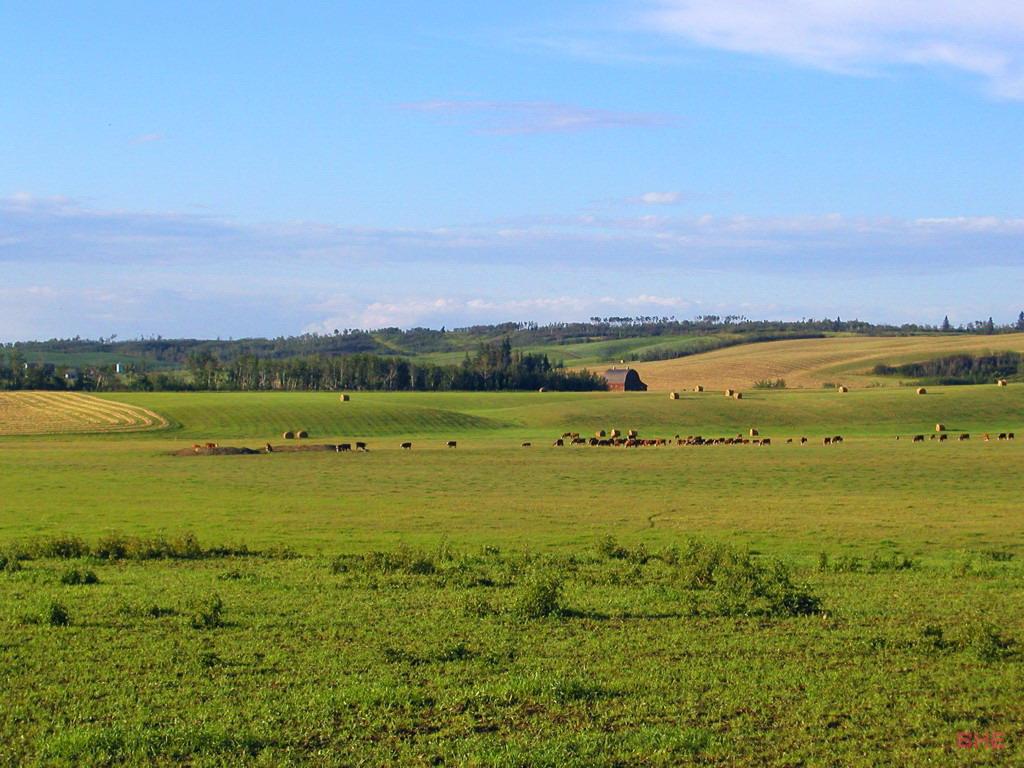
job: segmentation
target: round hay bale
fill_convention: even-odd
[[[343,402],[349,402],[350,400],[350,395],[348,394],[341,394],[340,397],[340,401]]]
[[[295,438],[295,434],[294,432],[289,430],[282,433],[282,438],[285,439],[293,439]]]
[[[755,428],[750,428],[749,433],[749,437],[754,437],[759,436],[759,431]]]
[[[680,396],[678,392],[671,392],[669,396],[671,400],[679,400]]]
[[[742,392],[735,392],[733,396],[735,400],[739,400],[743,398]]]
[[[846,393],[849,391],[847,387],[842,385],[838,387],[838,392],[841,393]]]
[[[926,388],[922,387],[918,387],[916,390],[916,394],[919,395],[925,395],[928,393],[927,392]]]
[[[540,387],[538,390],[539,393],[542,393],[546,392],[546,388],[544,387]]]
[[[997,385],[1001,387],[1005,387],[1009,385],[1006,379],[1000,379],[997,381]]]
[[[725,396],[728,397],[732,397],[735,395],[735,391],[732,389],[726,389],[725,392]]]
[[[693,389],[694,392],[703,392],[705,388],[701,385],[696,385]]]
[[[307,430],[298,430],[295,434],[295,439],[305,439],[309,437],[309,434]]]
[[[610,437],[614,439],[620,437],[621,433],[618,429],[612,429],[610,433]]]
[[[599,438],[603,438],[607,436],[605,430],[600,430],[595,433],[595,436]]]
[[[936,423],[935,427],[935,431],[938,432],[944,432],[946,431],[946,427],[944,424],[940,423]]]

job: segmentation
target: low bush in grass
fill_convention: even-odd
[[[63,585],[91,585],[99,583],[99,579],[96,573],[91,570],[70,569],[63,573],[60,580]]]
[[[991,663],[1006,659],[1013,655],[1016,644],[1015,640],[1003,634],[997,626],[988,623],[980,622],[971,627],[968,633],[968,645],[979,660],[986,663]]]
[[[196,629],[215,629],[224,625],[223,615],[224,609],[224,603],[218,594],[213,593],[194,600],[191,606],[190,625]]]
[[[44,612],[44,621],[51,626],[66,626],[70,625],[71,621],[70,613],[64,605],[56,601],[52,601],[48,606]]]
[[[725,545],[691,540],[681,554],[678,573],[682,587],[691,590],[710,590],[713,594],[713,613],[721,615],[797,616],[821,612],[820,600],[804,586],[794,583],[789,568],[780,561],[759,562],[748,552]]]
[[[85,541],[79,538],[70,536],[56,536],[51,538],[37,540],[35,548],[35,555],[42,558],[75,559],[84,557],[89,554],[89,548]]]
[[[632,548],[627,547],[619,544],[613,536],[609,535],[600,540],[597,548],[600,555],[607,559],[627,560],[631,562],[642,564],[647,562],[651,557],[650,553],[642,543]]]
[[[11,573],[12,572],[20,571],[22,568],[21,564],[16,554],[12,552],[0,552],[0,571]]]
[[[520,588],[514,604],[514,612],[523,618],[534,619],[558,615],[564,611],[561,601],[563,586],[561,575],[548,570],[538,570],[528,576]]]
[[[818,572],[847,573],[888,573],[914,569],[918,566],[915,561],[904,555],[894,553],[884,555],[876,552],[868,561],[856,556],[844,555],[832,558],[825,551],[818,554]]]
[[[185,533],[176,537],[155,536],[151,537],[130,537],[116,532],[101,537],[93,546],[80,538],[69,536],[57,536],[37,539],[11,545],[6,549],[3,557],[16,560],[30,560],[43,558],[66,559],[94,558],[107,561],[126,560],[174,559],[191,559],[261,555],[265,557],[287,556],[283,553],[263,553],[251,551],[246,545],[203,547],[193,533]]]

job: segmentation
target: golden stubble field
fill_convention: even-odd
[[[166,427],[168,423],[165,418],[146,408],[98,398],[87,394],[72,392],[23,391],[0,393],[0,435],[10,436],[25,435],[138,432]]]
[[[959,353],[979,354],[990,351],[1024,352],[1024,333],[989,336],[962,335],[948,336],[874,337],[840,337],[780,341],[738,346],[672,360],[631,364],[651,390],[664,391],[690,388],[699,384],[709,389],[750,388],[756,381],[784,379],[788,388],[820,388],[827,382],[856,387],[875,385],[893,386],[899,383],[897,379],[874,376],[871,371],[876,364],[898,364],[921,361]]]

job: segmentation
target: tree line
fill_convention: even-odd
[[[899,376],[940,385],[957,384],[975,384],[990,383],[999,379],[1016,376],[1021,371],[1021,354],[1014,352],[1002,352],[975,356],[963,354],[952,355],[932,360],[895,366],[881,364],[874,367],[873,371],[874,375]]]
[[[461,364],[449,365],[417,362],[406,358],[365,353],[342,355],[312,355],[275,359],[246,354],[224,361],[208,349],[191,353],[186,361],[187,377],[161,372],[151,372],[129,363],[122,374],[114,376],[111,367],[90,368],[69,379],[66,370],[50,365],[26,365],[18,352],[11,353],[6,364],[0,365],[0,389],[50,389],[170,391],[191,390],[256,391],[327,391],[350,390],[383,391],[487,391],[548,389],[554,391],[585,391],[607,389],[604,378],[588,371],[570,371],[551,363],[547,355],[521,352],[513,349],[510,338],[501,341],[481,344],[473,355],[467,353]]]
[[[678,319],[673,316],[593,316],[587,321],[540,324],[526,321],[441,329],[422,328],[336,329],[327,333],[308,333],[291,337],[228,339],[168,339],[158,336],[134,339],[119,339],[116,335],[96,340],[75,338],[7,344],[6,349],[17,349],[30,359],[44,359],[48,355],[112,354],[181,367],[192,355],[209,353],[226,363],[247,356],[284,361],[300,357],[351,355],[365,353],[383,356],[409,357],[429,353],[473,353],[477,345],[509,337],[514,347],[530,347],[640,337],[702,336],[712,339],[720,335],[747,337],[735,343],[744,343],[773,334],[805,335],[838,332],[878,336],[932,333],[973,333],[994,334],[1024,330],[1024,311],[1014,323],[998,324],[992,318],[954,325],[945,317],[940,324],[874,324],[865,321],[836,318],[807,318],[797,321],[752,320],[741,315],[704,315],[691,319]]]

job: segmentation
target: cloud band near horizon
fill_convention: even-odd
[[[310,223],[255,225],[209,216],[95,210],[69,199],[20,196],[0,200],[0,260],[7,278],[0,292],[3,341],[71,335],[270,336],[336,328],[467,324],[513,320],[557,321],[616,314],[694,315],[741,313],[753,317],[855,316],[874,321],[938,322],[946,313],[956,323],[992,316],[1016,318],[1024,277],[1024,219],[980,217],[898,219],[833,216],[767,217],[668,215],[596,215],[554,216],[418,229],[358,229]]]

